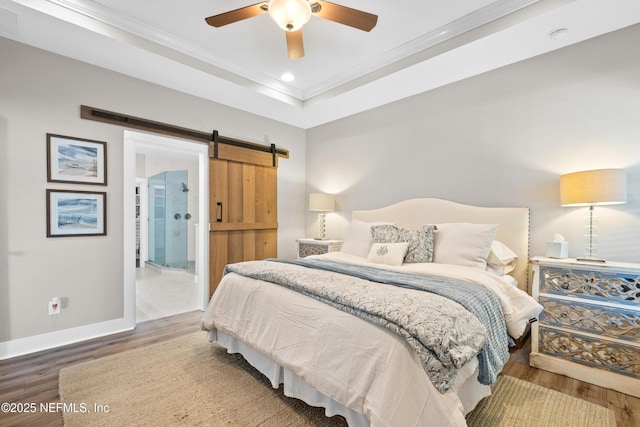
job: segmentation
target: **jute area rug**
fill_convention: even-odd
[[[299,400],[285,397],[281,388],[274,390],[266,379],[238,355],[230,355],[222,348],[207,341],[203,331],[165,342],[113,355],[65,368],[60,371],[59,385],[61,401],[76,410],[64,412],[64,426],[154,426],[158,425],[215,426],[346,426],[345,420],[338,416],[327,418],[323,409],[309,406]],[[519,427],[523,426],[560,427],[615,426],[614,411],[504,375],[493,388],[493,395],[483,401],[467,418],[469,426],[486,427]]]

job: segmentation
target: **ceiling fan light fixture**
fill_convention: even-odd
[[[269,0],[268,10],[270,15],[275,22],[285,31],[297,31],[311,18],[311,8],[307,0]]]

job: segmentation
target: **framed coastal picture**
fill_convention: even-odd
[[[60,190],[46,189],[47,229],[47,237],[95,236],[106,236],[106,192]]]
[[[48,182],[78,183],[96,185],[107,185],[107,157],[106,142],[78,138],[47,133],[47,178]]]

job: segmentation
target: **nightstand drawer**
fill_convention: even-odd
[[[540,354],[546,354],[572,362],[601,369],[636,378],[640,378],[640,348],[605,340],[601,340],[559,330],[549,329],[540,325],[539,332]]]
[[[541,267],[541,280],[539,292],[543,293],[563,295],[630,305],[636,307],[640,307],[640,278],[639,274],[605,272],[592,269],[573,268]]]
[[[337,240],[327,240],[305,239],[297,239],[298,245],[298,258],[302,258],[313,255],[320,255],[336,251],[340,251],[343,241]]]
[[[311,244],[299,243],[299,257],[305,257],[313,255],[317,255],[324,254],[328,252],[328,247],[323,245],[319,245]]]
[[[543,305],[544,309],[539,318],[542,324],[573,329],[600,335],[636,342],[640,342],[640,312],[636,311],[577,302],[553,299],[541,296],[539,302]]]

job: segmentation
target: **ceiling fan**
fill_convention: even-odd
[[[204,20],[213,27],[220,27],[269,12],[272,18],[286,33],[286,39],[289,59],[297,59],[304,56],[304,50],[301,27],[310,19],[312,14],[319,17],[368,32],[376,26],[378,16],[369,13],[321,0],[269,0],[209,17]]]

